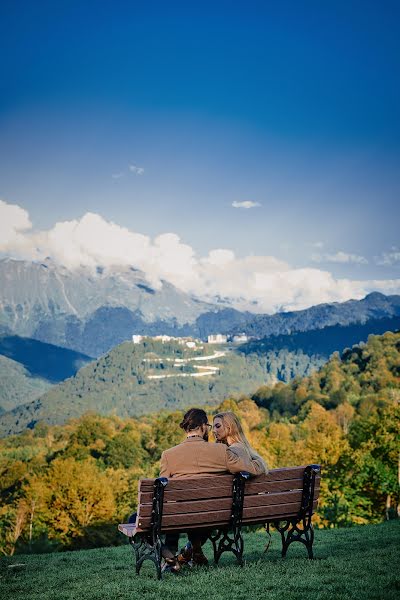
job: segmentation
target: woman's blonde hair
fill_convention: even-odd
[[[213,419],[219,418],[222,422],[224,427],[227,431],[229,436],[234,442],[243,444],[243,445],[249,456],[250,459],[256,457],[260,459],[264,462],[262,458],[258,455],[250,445],[245,435],[241,424],[239,419],[234,413],[229,411],[230,412],[222,412],[214,415]]]

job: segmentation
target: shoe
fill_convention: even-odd
[[[193,566],[208,566],[209,563],[208,560],[201,549],[197,550],[193,550],[192,556],[192,560]]]
[[[192,560],[192,556],[193,552],[192,546],[190,542],[188,542],[181,550],[177,557],[177,560],[180,566],[181,565],[190,564]]]
[[[180,570],[180,566],[174,561],[175,562],[170,562],[171,559],[163,559],[161,568],[161,572],[164,574],[167,573],[178,574]]]
[[[167,572],[178,573],[181,567],[177,559],[171,550],[167,546],[163,545],[161,550],[161,554],[163,559],[162,571],[163,573]]]

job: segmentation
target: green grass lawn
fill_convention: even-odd
[[[177,576],[169,574],[161,581],[157,581],[153,564],[146,562],[138,578],[133,567],[133,554],[128,546],[123,546],[85,551],[35,555],[22,555],[2,558],[0,565],[0,597],[8,600],[47,599],[67,600],[112,599],[156,599],[181,600],[196,596],[210,600],[230,599],[237,600],[273,600],[360,599],[398,600],[400,593],[399,543],[400,521],[392,521],[379,525],[363,526],[346,529],[316,531],[314,547],[315,559],[311,561],[306,558],[306,548],[299,544],[290,545],[287,559],[280,559],[280,537],[274,532],[271,546],[267,553],[263,554],[266,538],[263,532],[245,534],[245,567],[236,567],[233,555],[226,554],[222,556],[219,567],[186,569]],[[211,558],[211,546],[208,542],[205,553]]]

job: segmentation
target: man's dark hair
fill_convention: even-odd
[[[198,428],[207,423],[208,420],[206,412],[203,409],[193,408],[186,412],[181,423],[180,422],[180,427],[187,432]]]

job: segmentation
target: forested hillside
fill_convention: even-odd
[[[309,400],[316,400],[320,405],[329,410],[341,407],[350,413],[353,409],[362,412],[369,411],[377,401],[383,401],[387,398],[393,398],[400,399],[398,392],[400,377],[400,333],[388,333],[381,336],[370,336],[368,342],[359,344],[345,350],[341,355],[334,353],[331,358],[320,370],[305,378],[296,378],[286,386],[280,383],[273,387],[263,386],[251,397],[256,403],[272,412],[276,411],[280,416],[291,417],[296,415]]]
[[[319,462],[323,468],[321,499],[315,521],[318,527],[347,526],[358,523],[372,523],[396,516],[399,510],[398,457],[400,422],[400,334],[387,333],[382,336],[371,336],[368,342],[346,351],[341,359],[337,354],[316,373],[287,385],[263,386],[250,397],[226,399],[220,406],[209,409],[209,418],[219,410],[234,410],[240,417],[252,445],[266,460],[270,468]],[[126,519],[135,507],[138,478],[158,474],[160,452],[182,440],[182,431],[178,426],[183,412],[175,410],[133,419],[87,414],[62,426],[38,425],[35,429],[0,440],[0,549],[6,554],[29,549],[36,551],[66,548],[79,548],[117,543],[116,522]]]
[[[46,379],[39,377],[33,377],[23,365],[9,358],[0,355],[0,414],[26,402],[35,400],[51,388],[52,384]]]
[[[56,384],[76,374],[79,369],[90,361],[90,357],[68,349],[45,343],[33,339],[7,335],[0,335],[0,412],[11,410],[19,405],[34,401]]]
[[[288,381],[296,375],[302,376],[309,373],[325,361],[304,355],[301,351],[291,352],[285,350],[268,352],[263,355],[251,354],[245,355],[234,348],[212,346],[198,343],[195,350],[174,341],[166,343],[146,337],[141,344],[126,342],[117,347],[104,356],[81,369],[76,376],[53,388],[39,399],[0,416],[0,432],[2,436],[21,431],[26,427],[33,427],[39,420],[52,424],[60,424],[72,417],[78,417],[89,410],[105,415],[114,414],[124,417],[141,415],[165,409],[181,409],[195,403],[202,405],[215,405],[230,394],[248,394],[264,383],[273,383],[278,380]]]

